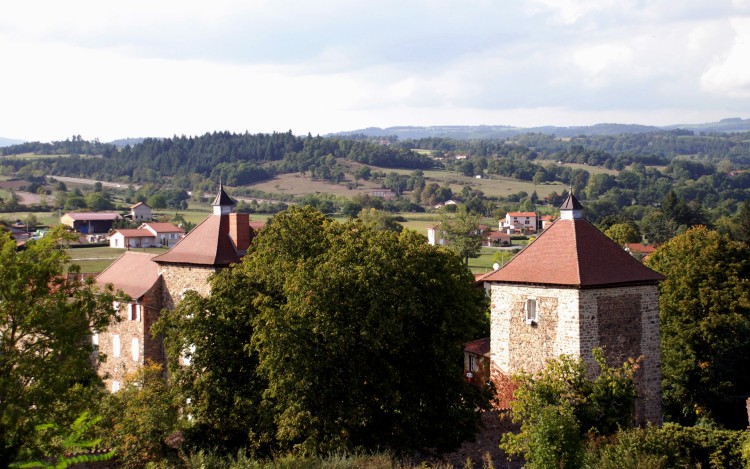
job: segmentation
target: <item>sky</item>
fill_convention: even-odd
[[[659,125],[713,122],[728,117],[750,118],[750,0],[368,0],[211,0],[130,0],[125,2],[36,0],[3,3],[0,7],[0,137],[40,141],[62,140],[74,135],[103,141],[131,137],[199,135],[212,131],[326,133],[371,127],[449,125],[569,126],[608,123]]]

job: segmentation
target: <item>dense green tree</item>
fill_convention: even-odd
[[[144,468],[151,464],[174,468],[177,461],[177,451],[166,443],[168,439],[178,428],[180,407],[175,391],[165,379],[164,372],[161,365],[149,363],[127,376],[123,387],[117,393],[106,396],[102,405],[104,420],[101,433],[106,448],[113,448],[121,466],[125,468]]]
[[[602,349],[594,349],[594,357],[599,366],[599,374],[593,379],[587,377],[587,367],[583,360],[564,355],[549,361],[547,367],[535,375],[522,372],[514,377],[517,386],[511,406],[513,421],[522,425],[519,433],[507,433],[502,436],[501,448],[512,455],[524,455],[528,467],[541,469],[550,467],[573,468],[581,467],[583,460],[583,443],[587,434],[591,432],[602,435],[611,435],[623,428],[633,427],[634,402],[637,395],[633,378],[638,369],[637,360],[630,360],[619,367],[608,367]]]
[[[750,367],[750,249],[746,244],[737,242],[704,227],[696,227],[671,239],[647,259],[648,265],[668,277],[660,286],[660,302],[664,401],[672,417],[690,425],[700,419],[714,420],[720,424],[737,428],[748,425],[743,403],[750,393],[750,375],[746,372]]]
[[[75,265],[68,270],[74,275],[64,275],[64,269],[69,257],[60,243],[66,238],[64,232],[59,229],[38,240],[27,242],[25,250],[17,251],[15,240],[7,233],[0,233],[0,263],[3,275],[0,281],[0,390],[0,467],[6,467],[28,441],[36,424],[55,423],[52,419],[62,408],[73,406],[83,393],[77,396],[70,391],[78,386],[96,386],[98,379],[91,365],[91,330],[100,331],[108,326],[115,313],[112,307],[115,296],[111,291],[97,292],[92,280],[82,281]]]
[[[401,225],[395,216],[389,214],[389,213],[372,208],[363,210],[359,213],[358,218],[365,224],[377,230],[388,230],[397,232],[401,232],[403,229],[403,225]],[[401,220],[405,220],[402,217]]]
[[[487,333],[484,318],[486,299],[482,291],[475,288],[472,276],[455,254],[428,245],[423,237],[407,229],[401,232],[375,230],[356,220],[342,224],[331,221],[309,207],[293,207],[271,219],[234,275],[243,275],[255,283],[258,292],[250,304],[258,311],[253,321],[252,345],[259,358],[259,370],[269,383],[263,396],[273,403],[278,442],[284,447],[315,453],[376,448],[400,452],[431,448],[440,451],[452,449],[475,431],[483,401],[476,390],[462,380],[462,343]],[[246,292],[237,289],[235,304],[248,304]]]
[[[618,223],[609,227],[604,233],[607,236],[619,245],[622,246],[627,243],[636,243],[641,241],[641,237],[632,224],[626,223]]]
[[[152,332],[164,335],[167,353],[170,358],[170,380],[184,404],[184,412],[190,415],[189,421],[184,424],[188,444],[207,449],[219,448],[223,451],[234,452],[241,448],[268,453],[273,434],[273,421],[268,411],[269,404],[261,398],[268,383],[257,373],[258,355],[248,347],[254,330],[253,322],[258,314],[253,302],[256,288],[250,278],[235,268],[223,272],[212,279],[212,294],[205,298],[189,290],[175,311],[165,311]]]
[[[675,222],[658,210],[654,210],[646,215],[641,221],[641,231],[650,244],[662,244],[677,234],[679,227]]]
[[[451,214],[444,212],[440,218],[440,223],[438,227],[439,237],[445,240],[446,246],[461,257],[467,266],[469,257],[477,257],[481,251],[483,233],[479,229],[480,216],[475,214],[469,213],[464,206],[459,206],[456,212]]]

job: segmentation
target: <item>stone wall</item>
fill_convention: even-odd
[[[158,319],[161,309],[163,294],[163,286],[160,278],[141,298],[120,305],[118,311],[119,321],[113,321],[107,330],[102,332],[95,337],[98,342],[98,350],[97,355],[105,360],[98,366],[98,374],[103,377],[106,387],[111,391],[115,391],[125,383],[126,375],[135,371],[145,363],[147,359],[160,363],[164,362],[163,348],[161,339],[152,337],[149,332],[151,325]],[[131,318],[130,305],[137,303],[141,313],[135,318]],[[114,351],[115,340],[119,341],[119,357]]]
[[[661,378],[658,291],[657,285],[623,287],[583,290],[581,298],[581,356],[589,366],[589,371],[592,375],[596,373],[597,367],[592,355],[593,347],[603,347],[608,366],[619,366],[628,359],[642,357],[636,382],[639,398],[636,402],[636,418],[639,423],[651,422],[657,424],[662,424],[661,401]]]
[[[579,345],[579,323],[577,313],[578,289],[551,288],[494,284],[491,288],[492,313],[491,318],[491,359],[493,366],[505,373],[512,374],[522,369],[528,372],[537,372],[544,368],[548,359],[564,354],[578,355]],[[525,307],[526,299],[535,298],[538,319],[535,323],[527,324]]]
[[[547,360],[564,354],[582,358],[587,365],[592,376],[598,371],[592,355],[594,347],[604,347],[609,366],[616,366],[631,358],[643,357],[636,382],[639,398],[636,403],[636,417],[640,424],[648,421],[658,424],[662,423],[661,408],[661,382],[658,289],[656,285],[593,289],[561,288],[492,284],[491,289],[491,361],[493,374],[511,375],[521,370],[534,373],[544,368]],[[535,324],[526,324],[525,302],[530,298],[536,299],[538,319]]]
[[[210,293],[210,286],[208,280],[211,275],[217,272],[220,269],[212,266],[198,266],[183,264],[160,264],[160,273],[164,281],[163,308],[170,309],[174,309],[181,299],[185,292],[192,290],[203,296],[208,296]]]

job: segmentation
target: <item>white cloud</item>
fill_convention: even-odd
[[[750,18],[735,18],[731,22],[735,36],[732,46],[718,55],[722,59],[718,63],[709,68],[701,77],[701,85],[708,91],[726,96],[738,98],[750,98],[750,65],[747,60],[750,56]]]

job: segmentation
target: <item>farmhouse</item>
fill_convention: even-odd
[[[92,340],[107,357],[107,361],[100,365],[99,372],[105,379],[108,389],[114,392],[119,389],[126,373],[142,365],[148,360],[158,363],[164,363],[163,347],[160,339],[152,337],[149,332],[152,324],[157,320],[162,309],[173,309],[187,291],[192,290],[204,296],[210,293],[209,277],[223,268],[240,261],[261,226],[256,222],[252,227],[248,215],[233,213],[232,208],[234,203],[221,187],[213,203],[213,213],[197,226],[187,235],[177,241],[169,251],[160,255],[126,252],[96,278],[98,285],[112,284],[115,289],[121,289],[132,298],[129,304],[115,304],[120,320],[111,324],[107,331],[94,336]],[[152,230],[157,231],[167,224],[145,223],[136,231],[147,232],[153,237]],[[125,352],[129,343],[129,353]]]
[[[533,234],[537,232],[537,214],[534,212],[508,212],[504,220],[501,220],[499,224],[499,229],[509,234]]]
[[[152,222],[142,224],[138,229],[119,229],[114,231],[110,236],[110,247],[117,248],[136,248],[164,246],[171,247],[175,245],[184,235],[184,229],[178,227],[170,223],[161,223]]]
[[[142,202],[138,202],[130,207],[130,216],[131,220],[135,222],[140,221],[152,221],[152,210],[150,206]]]
[[[78,232],[85,234],[106,233],[110,231],[115,221],[122,218],[119,213],[109,212],[69,212],[61,216],[61,224],[68,226]]]
[[[538,372],[545,366],[547,360],[563,354],[582,358],[591,374],[597,367],[592,355],[593,348],[603,347],[609,365],[618,365],[630,358],[644,357],[636,384],[639,395],[636,405],[636,417],[639,422],[661,423],[660,357],[658,284],[664,277],[641,264],[582,217],[582,207],[571,193],[560,208],[561,216],[534,241],[503,267],[478,279],[490,291],[491,305],[491,378],[500,388],[510,375],[519,371]]]

